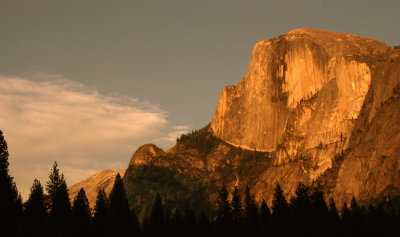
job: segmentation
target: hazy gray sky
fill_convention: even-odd
[[[245,73],[252,46],[256,41],[274,37],[296,28],[305,27],[324,29],[354,34],[378,39],[392,45],[400,45],[400,1],[164,1],[0,1],[0,87],[1,105],[0,127],[5,133],[11,151],[14,156],[10,158],[11,169],[21,190],[25,194],[34,177],[46,177],[52,161],[59,160],[70,184],[85,177],[90,173],[108,167],[118,169],[125,168],[133,151],[142,143],[153,142],[165,148],[172,145],[174,139],[180,132],[202,127],[210,121],[220,92],[225,85],[237,83]],[[79,143],[72,142],[71,131],[79,137]],[[37,172],[26,172],[37,166]],[[79,144],[79,151],[70,151]],[[108,129],[107,134],[98,131]]]

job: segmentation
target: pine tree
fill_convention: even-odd
[[[329,213],[331,221],[332,223],[332,221],[336,222],[340,219],[338,211],[334,200],[333,197],[330,197],[329,202]]]
[[[255,199],[254,195],[251,194],[248,186],[247,185],[245,190],[244,205],[244,213],[245,217],[248,221],[253,223],[257,222],[258,216],[258,210]]]
[[[165,220],[164,209],[161,198],[160,194],[158,193],[154,201],[151,212],[149,222],[150,226],[151,236],[161,236],[165,234],[166,230],[166,224]]]
[[[227,222],[231,221],[232,217],[231,208],[228,198],[229,194],[226,188],[225,184],[224,183],[219,192],[219,198],[217,204],[217,222]]]
[[[250,236],[256,236],[257,234],[259,223],[259,219],[258,210],[254,195],[251,194],[248,186],[246,186],[244,200],[244,209],[243,207],[244,213],[244,231]]]
[[[24,236],[37,236],[39,237],[47,235],[47,219],[48,219],[46,206],[45,205],[45,197],[42,185],[37,179],[35,179],[31,188],[31,191],[28,199],[24,206]]]
[[[341,222],[344,235],[349,236],[353,235],[352,234],[351,219],[351,213],[348,207],[346,202],[345,201],[341,210]]]
[[[9,165],[8,158],[9,156],[7,144],[4,138],[2,131],[0,129],[0,225],[1,233],[5,236],[16,236],[21,233],[22,211],[22,204],[21,199],[18,193],[16,185],[13,180],[13,178],[9,175],[9,171],[8,167]]]
[[[17,222],[17,228],[18,226],[17,234],[23,233],[22,226],[23,228],[23,209],[24,207],[21,194],[18,194],[15,206],[15,214]],[[14,184],[16,192],[18,193],[16,186],[16,184]]]
[[[114,185],[109,197],[109,209],[111,229],[111,233],[115,236],[120,237],[129,235],[133,235],[133,227],[131,221],[131,212],[128,201],[126,197],[125,189],[120,175],[117,173],[114,183]]]
[[[288,207],[288,203],[283,193],[281,186],[277,183],[274,190],[272,204],[272,221],[273,231],[274,235],[279,235],[283,234],[284,235],[288,235],[289,231],[288,228],[285,228],[285,225],[287,225],[287,220],[289,216],[288,213],[289,209]]]
[[[86,194],[83,188],[82,187],[74,199],[73,203],[71,215],[71,219],[73,234],[75,236],[86,236],[90,233],[89,230],[91,219],[91,211],[89,206],[89,202],[86,196]]]
[[[108,226],[109,226],[108,205],[108,200],[106,195],[104,189],[99,189],[97,195],[96,201],[94,209],[93,224],[93,231],[95,234],[95,236],[109,236],[109,231]]]
[[[242,199],[238,188],[236,187],[235,187],[232,193],[232,199],[231,203],[232,215],[233,220],[235,223],[239,223],[242,221],[243,215],[243,207],[241,199]]]
[[[346,202],[344,202],[341,212],[341,216],[342,222],[344,221],[348,221],[345,219],[349,219],[351,214]]]
[[[309,226],[311,219],[311,209],[309,192],[308,188],[303,183],[299,183],[296,189],[295,194],[291,199],[290,205],[292,217],[291,215],[291,224],[295,228],[291,229],[296,232],[300,236],[304,236],[309,235],[310,230]]]
[[[229,194],[225,185],[224,183],[219,192],[219,198],[217,202],[217,208],[216,215],[217,213],[216,222],[216,235],[221,236],[228,236],[231,231],[232,219],[232,211],[231,206],[228,199]]]
[[[362,215],[361,209],[358,204],[358,203],[355,198],[356,197],[352,197],[351,203],[350,204],[352,216],[354,216],[358,218]]]
[[[60,175],[58,167],[57,162],[55,162],[52,168],[52,170],[49,176],[49,180],[46,188],[48,193],[50,204],[50,211],[49,222],[51,230],[51,234],[55,236],[69,236],[69,226],[70,222],[71,206],[68,193],[66,182],[63,174]]]
[[[274,190],[272,205],[272,216],[275,218],[287,215],[288,209],[288,203],[283,193],[283,191],[279,183],[277,183]]]
[[[310,197],[311,216],[310,223],[307,223],[309,228],[309,230],[312,234],[311,235],[317,236],[324,235],[326,232],[326,228],[331,224],[333,224],[329,222],[329,216],[328,207],[323,196],[323,194],[317,187],[313,192]]]
[[[325,217],[328,212],[328,207],[325,201],[323,194],[319,189],[315,189],[311,196],[310,197],[311,207],[315,210],[312,212],[317,212],[318,215],[321,215],[321,217]]]
[[[265,200],[262,200],[260,208],[260,215],[259,213],[260,219],[260,236],[267,236],[270,231],[271,226],[270,221],[271,223],[271,213],[269,208]]]
[[[309,190],[308,189],[303,183],[299,183],[297,187],[295,192],[295,196],[291,199],[290,205],[295,214],[295,215],[300,217],[309,212],[311,207],[310,204]]]
[[[350,223],[352,231],[352,233],[354,236],[358,235],[362,235],[362,228],[364,215],[363,217],[362,209],[359,206],[355,198],[356,197],[353,197],[350,204],[351,212],[350,219]]]
[[[268,222],[269,222],[269,221],[271,217],[271,213],[269,208],[266,202],[264,201],[266,200],[262,200],[260,207],[260,220],[261,220],[263,225]]]
[[[328,215],[329,227],[330,225],[329,229],[328,234],[329,232],[329,236],[339,236],[340,234],[340,217],[334,200],[333,197],[330,197],[329,202]]]

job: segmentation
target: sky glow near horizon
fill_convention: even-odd
[[[147,143],[154,143],[165,149],[173,145],[179,135],[188,131],[189,127],[185,125],[173,125],[168,121],[167,112],[158,105],[140,101],[134,98],[120,96],[116,94],[105,95],[81,83],[75,82],[58,75],[42,75],[34,75],[34,79],[26,78],[0,76],[0,124],[9,148],[10,173],[14,177],[20,191],[25,199],[29,192],[29,188],[35,178],[39,179],[44,185],[54,160],[58,162],[61,171],[65,174],[68,184],[71,185],[88,177],[99,170],[108,169],[113,169],[117,170],[126,168],[130,157],[138,146]]]

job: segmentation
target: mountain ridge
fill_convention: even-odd
[[[68,191],[70,200],[74,200],[75,197],[78,193],[81,188],[84,188],[91,208],[93,208],[95,204],[97,193],[99,189],[103,189],[108,194],[110,193],[114,183],[114,180],[118,172],[123,178],[126,170],[122,170],[116,171],[109,169],[104,170],[94,174],[88,178],[73,185],[68,187]]]
[[[161,193],[167,205],[174,207],[185,205],[212,212],[212,208],[206,207],[216,200],[219,188],[224,184],[231,190],[236,186],[243,190],[247,184],[258,201],[264,199],[270,202],[274,185],[279,182],[287,194],[291,196],[299,182],[319,186],[326,191],[326,196],[333,196],[339,205],[355,196],[362,203],[369,203],[390,195],[400,195],[400,164],[399,160],[400,154],[400,51],[376,40],[348,34],[313,29],[301,28],[271,39],[258,41],[253,48],[247,73],[237,85],[227,86],[221,94],[211,124],[177,139],[177,144],[165,152],[154,145],[142,145],[133,156],[124,177],[128,199],[140,217],[145,216],[156,193]]]

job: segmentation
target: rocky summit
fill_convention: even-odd
[[[400,50],[373,39],[353,35],[313,29],[296,29],[278,37],[257,42],[254,46],[247,73],[238,84],[225,87],[219,99],[211,123],[203,128],[181,136],[174,147],[164,151],[154,145],[142,145],[132,157],[124,177],[124,181],[130,203],[141,217],[148,213],[151,203],[158,191],[170,207],[189,205],[200,210],[213,210],[209,206],[217,199],[219,189],[224,182],[230,190],[237,186],[242,189],[248,185],[258,201],[264,199],[270,202],[275,184],[279,182],[288,196],[292,195],[299,182],[320,187],[328,197],[333,196],[338,204],[348,201],[354,196],[362,203],[366,204],[400,195]]]

